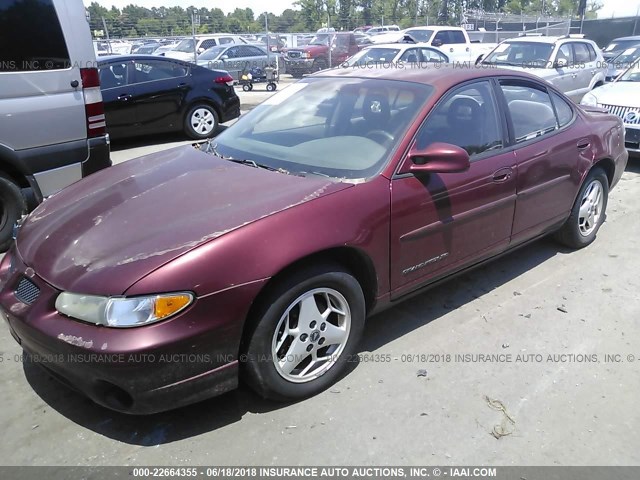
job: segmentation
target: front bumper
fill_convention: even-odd
[[[234,95],[229,97],[229,99],[222,104],[220,114],[220,123],[224,123],[239,117],[241,113],[241,106],[239,97],[234,93]],[[234,87],[231,87],[232,92]]]
[[[100,170],[111,166],[112,162],[110,156],[110,138],[108,134],[100,137],[92,138],[88,139],[89,151],[89,156],[82,164],[82,176],[85,177]]]
[[[285,66],[287,73],[293,74],[302,73],[310,73],[313,71],[313,67],[314,59],[301,58],[297,59],[285,58]]]
[[[262,282],[252,283],[197,299],[187,310],[169,320],[142,327],[123,329],[103,327],[77,321],[61,315],[55,310],[55,299],[60,292],[42,279],[24,264],[13,246],[0,265],[0,315],[7,321],[12,335],[33,361],[48,370],[54,377],[107,408],[131,414],[150,414],[179,407],[221,394],[238,386],[238,354],[243,325],[251,301],[260,289]],[[27,277],[39,290],[38,298],[29,305],[16,296],[18,282]]]

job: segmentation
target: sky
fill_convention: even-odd
[[[279,15],[284,10],[288,8],[292,8],[293,0],[253,0],[95,0],[102,5],[109,8],[113,5],[119,8],[132,4],[150,8],[154,6],[174,6],[179,5],[184,7],[193,5],[197,7],[220,8],[226,13],[232,12],[235,8],[251,8],[256,15],[265,10],[265,4],[268,4],[267,10],[272,13]],[[605,5],[598,13],[598,18],[606,18],[635,15],[640,5],[640,0],[599,0]],[[84,0],[85,4],[89,5],[92,0]]]

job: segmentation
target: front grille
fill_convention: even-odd
[[[40,293],[40,289],[32,281],[25,277],[21,278],[21,279],[15,292],[16,297],[25,304],[30,305],[34,303],[37,299]]]
[[[287,54],[288,57],[291,58],[300,58],[301,56],[301,52],[297,51],[288,51]]]
[[[624,124],[631,125],[640,125],[640,108],[610,105],[602,104],[601,107],[607,109],[608,112],[617,116],[621,118]]]

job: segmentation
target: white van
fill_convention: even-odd
[[[31,207],[70,184],[93,172],[111,165],[110,154],[96,60],[85,10],[82,0],[13,0],[8,2],[0,2],[0,45],[5,46],[0,64],[0,250],[5,250],[11,243],[13,225]]]

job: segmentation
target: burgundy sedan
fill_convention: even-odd
[[[44,202],[21,224],[15,244],[0,265],[0,310],[17,342],[53,375],[106,407],[129,413],[149,413],[185,405],[235,388],[241,379],[266,398],[281,400],[299,399],[319,392],[335,382],[355,351],[367,317],[453,274],[467,269],[551,232],[564,244],[577,249],[592,242],[604,220],[609,190],[619,181],[627,162],[622,121],[601,110],[578,107],[544,81],[520,72],[444,67],[425,70],[346,70],[322,72],[290,86],[250,112],[213,141],[199,148],[183,147],[136,159],[90,176]]]

